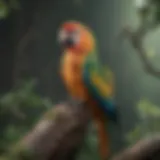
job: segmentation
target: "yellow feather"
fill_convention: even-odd
[[[112,96],[113,90],[112,86],[110,85],[100,77],[97,73],[93,72],[92,71],[91,76],[92,81],[96,87],[99,91],[99,92],[101,95],[101,96],[105,97]]]

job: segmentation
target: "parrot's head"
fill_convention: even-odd
[[[81,23],[74,21],[68,21],[64,23],[63,23],[58,33],[58,40],[60,44],[65,49],[73,52],[74,53],[87,54],[93,50],[95,46],[95,41],[93,36],[92,33],[89,28],[84,25],[81,24]]]

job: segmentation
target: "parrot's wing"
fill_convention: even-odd
[[[94,65],[94,63],[87,61],[84,68],[84,72],[83,76],[84,82],[90,94],[98,103],[101,108],[110,118],[115,119],[116,117],[116,110],[113,99],[113,82],[112,71],[111,73],[108,69],[105,73],[104,70],[105,69],[101,69],[96,65]]]

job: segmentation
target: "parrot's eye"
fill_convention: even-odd
[[[73,31],[69,30],[71,31],[63,29],[59,31],[58,38],[59,44],[60,42],[63,46],[68,47],[73,47],[79,43],[80,39],[80,31],[78,30],[71,30]]]

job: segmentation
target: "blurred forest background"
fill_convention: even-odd
[[[21,137],[34,125],[44,111],[51,107],[55,103],[65,100],[67,96],[65,89],[60,79],[58,71],[59,59],[61,55],[57,42],[56,36],[59,25],[65,21],[72,19],[81,21],[85,23],[93,29],[97,37],[101,59],[103,63],[109,64],[116,76],[116,98],[117,102],[120,106],[121,122],[123,127],[123,131],[121,141],[119,138],[119,131],[114,128],[110,127],[111,141],[115,152],[127,145],[134,143],[142,137],[146,135],[160,130],[158,123],[160,116],[160,99],[158,95],[160,94],[160,80],[144,72],[141,62],[135,52],[127,43],[124,47],[118,48],[119,52],[113,52],[113,48],[115,41],[115,36],[125,24],[137,24],[135,11],[132,3],[127,0],[74,0],[0,0],[0,75],[1,73],[0,83],[0,155],[6,152],[10,146],[16,142]],[[97,150],[97,141],[93,127],[89,133],[79,158],[80,160],[89,159],[98,159]],[[146,46],[151,45],[156,48],[155,52],[148,55],[152,62],[158,67],[160,55],[155,54],[158,50],[158,43],[154,43],[158,40],[157,31],[146,41]]]

